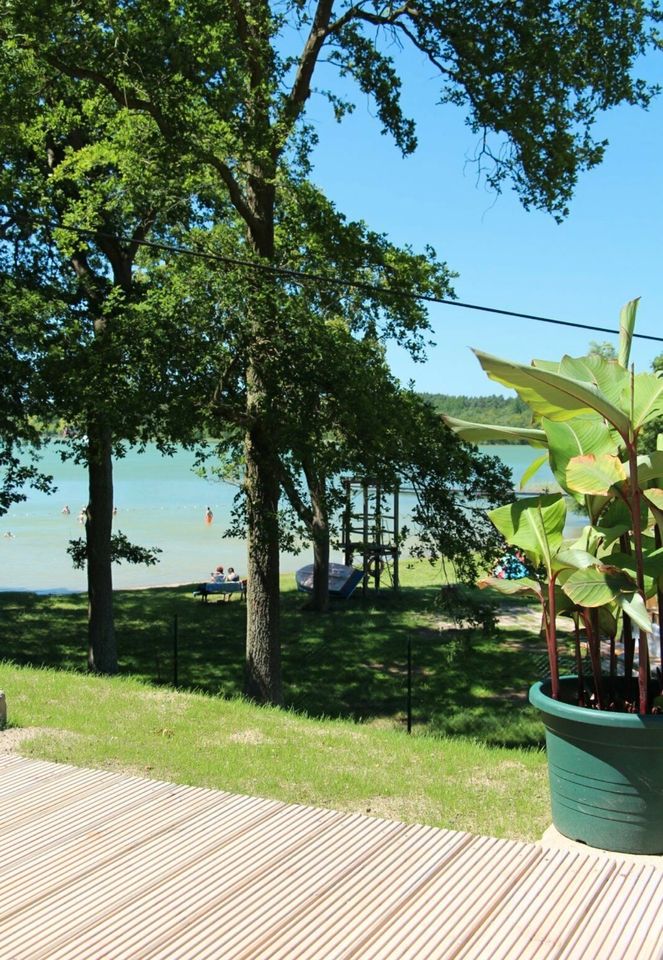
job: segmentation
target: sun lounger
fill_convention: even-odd
[[[240,600],[246,599],[246,580],[229,582],[213,582],[201,584],[193,593],[193,597],[200,596],[204,602],[207,602],[209,597],[215,595],[220,595],[224,600],[229,601],[232,594],[240,594]]]

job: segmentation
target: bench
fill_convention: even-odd
[[[240,594],[240,600],[246,600],[246,580],[223,582],[212,582],[201,584],[193,593],[194,597],[201,597],[203,602],[207,602],[210,596],[216,595],[220,595],[224,601],[230,601],[232,594]]]

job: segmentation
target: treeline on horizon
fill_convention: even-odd
[[[436,411],[461,419],[473,422],[521,427],[531,426],[531,412],[525,403],[518,397],[507,397],[500,395],[474,396],[421,393],[422,397],[433,406]],[[510,441],[499,441],[505,443]]]

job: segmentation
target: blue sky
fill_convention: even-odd
[[[417,122],[419,148],[413,156],[403,160],[390,138],[382,136],[368,100],[358,95],[356,111],[337,126],[321,99],[312,97],[309,115],[321,138],[314,154],[313,179],[349,218],[362,219],[400,244],[410,243],[417,251],[429,243],[459,276],[454,284],[459,300],[602,326],[617,327],[621,305],[634,296],[642,296],[636,331],[663,337],[663,97],[647,111],[624,106],[603,115],[597,125],[597,135],[610,141],[603,164],[581,176],[567,220],[559,226],[550,215],[525,210],[509,187],[498,197],[477,179],[476,167],[469,161],[477,142],[455,106],[435,106],[437,83],[428,67],[409,58],[403,102]],[[455,307],[431,306],[430,314],[436,343],[425,364],[413,364],[402,350],[389,349],[390,366],[403,382],[412,379],[418,389],[431,392],[479,394],[506,392],[485,377],[469,347],[527,363],[533,356],[555,359],[564,353],[583,354],[591,340],[610,340],[607,334],[571,330],[525,320],[501,318]],[[631,354],[638,370],[648,369],[653,357],[663,351],[663,344],[640,342]],[[663,80],[663,59],[648,59],[648,78]]]

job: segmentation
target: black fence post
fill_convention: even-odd
[[[174,613],[173,622],[173,685],[176,689],[178,685],[178,615]]]
[[[412,648],[411,637],[408,635],[407,644],[407,733],[411,735],[412,723]]]

